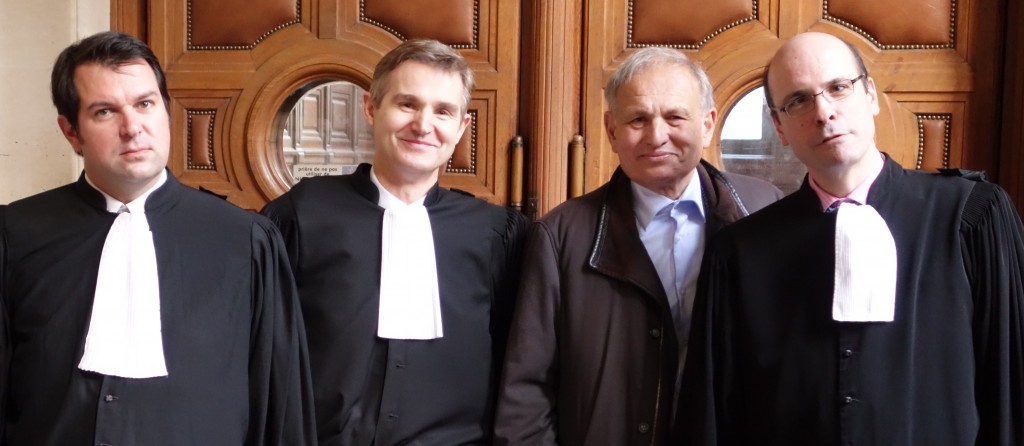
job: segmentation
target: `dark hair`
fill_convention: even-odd
[[[374,106],[380,106],[389,85],[389,79],[391,72],[404,62],[411,61],[422,63],[439,70],[459,75],[464,88],[463,96],[462,113],[466,113],[471,92],[474,85],[473,73],[464,59],[459,53],[446,45],[435,40],[425,39],[411,39],[404,42],[386,54],[378,63],[375,68],[370,88],[370,96]]]
[[[771,112],[772,118],[777,118],[777,108],[775,104],[768,84],[768,79],[770,66],[770,62],[764,69],[762,76],[762,84],[767,104]],[[868,76],[868,71],[858,50],[851,44],[842,39],[838,39],[845,44],[854,58],[857,65],[861,73],[865,75],[863,79],[864,85],[867,86]]]
[[[80,66],[93,63],[108,67],[119,67],[140,59],[146,62],[153,70],[166,110],[170,111],[169,95],[164,74],[154,53],[144,42],[128,34],[108,31],[95,34],[65,48],[57,58],[54,64],[51,76],[51,88],[52,100],[59,114],[67,119],[73,128],[78,129],[78,114],[80,106],[80,98],[74,81],[76,69]]]

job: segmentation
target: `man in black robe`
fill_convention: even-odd
[[[375,154],[373,165],[363,164],[351,175],[307,178],[262,210],[281,227],[295,274],[308,335],[316,405],[317,432],[321,445],[480,444],[489,442],[498,373],[516,288],[518,253],[525,220],[521,215],[462,193],[438,188],[438,175],[471,120],[467,110],[473,75],[459,53],[436,41],[410,40],[391,51],[377,64],[368,96],[364,97],[364,113],[374,128]]]
[[[55,63],[51,86],[60,129],[86,166],[77,182],[15,202],[0,211],[0,390],[4,398],[0,411],[2,445],[300,445],[313,444],[312,397],[298,300],[280,234],[269,220],[234,207],[223,199],[182,186],[165,168],[170,147],[168,93],[159,63],[146,44],[128,35],[106,31],[65,48]],[[116,253],[129,234],[131,248],[124,257]]]
[[[874,146],[874,118],[879,112],[878,91],[855,49],[837,38],[821,33],[804,33],[784,43],[767,68],[764,83],[778,135],[807,167],[809,173],[800,190],[725,230],[712,242],[701,277],[679,419],[689,444],[850,445],[1024,445],[1024,283],[1024,228],[1005,192],[996,185],[948,172],[944,175],[904,170]],[[869,214],[880,217],[876,229],[865,232],[875,217],[860,219]],[[858,251],[858,239],[878,249]],[[894,268],[875,267],[893,261]]]

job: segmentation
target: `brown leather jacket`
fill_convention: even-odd
[[[671,437],[668,425],[675,406],[679,349],[664,290],[638,233],[629,178],[619,168],[608,183],[588,194],[564,203],[534,223],[527,238],[517,310],[510,335],[495,423],[495,443],[534,445],[666,445]],[[720,228],[782,197],[781,191],[761,179],[722,173],[703,161],[697,168],[704,199],[708,238]]]

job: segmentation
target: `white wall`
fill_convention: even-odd
[[[0,205],[76,180],[81,170],[81,163],[59,131],[56,122],[56,112],[50,97],[49,82],[52,63],[61,50],[69,44],[93,33],[109,29],[110,6],[108,0],[0,0]]]

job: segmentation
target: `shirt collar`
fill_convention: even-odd
[[[677,200],[672,200],[665,196],[652,191],[632,181],[631,185],[634,201],[634,212],[637,222],[641,229],[645,229],[657,213],[668,205],[689,202],[693,202],[701,217],[705,216],[699,176],[695,169],[691,175],[689,183]]]
[[[882,162],[878,164],[877,168],[873,171],[855,188],[846,197],[835,197],[820,187],[813,177],[809,175],[809,183],[821,202],[823,210],[828,208],[834,202],[844,198],[855,202],[861,205],[866,204],[868,194],[872,185],[884,168],[885,162],[885,157],[879,152]]]
[[[131,212],[138,213],[145,213],[145,202],[149,195],[163,185],[167,180],[167,169],[162,169],[158,180],[154,185],[130,203],[123,203],[114,198],[96,186],[91,180],[87,172],[84,176],[87,183],[96,190],[104,197],[105,201],[106,211],[113,213],[119,213],[122,206],[128,207]]]
[[[422,197],[411,203],[407,204],[385,189],[375,174],[374,170],[371,166],[370,173],[370,180],[377,188],[379,192],[378,205],[385,209],[399,209],[411,206],[423,205],[426,196]]]

